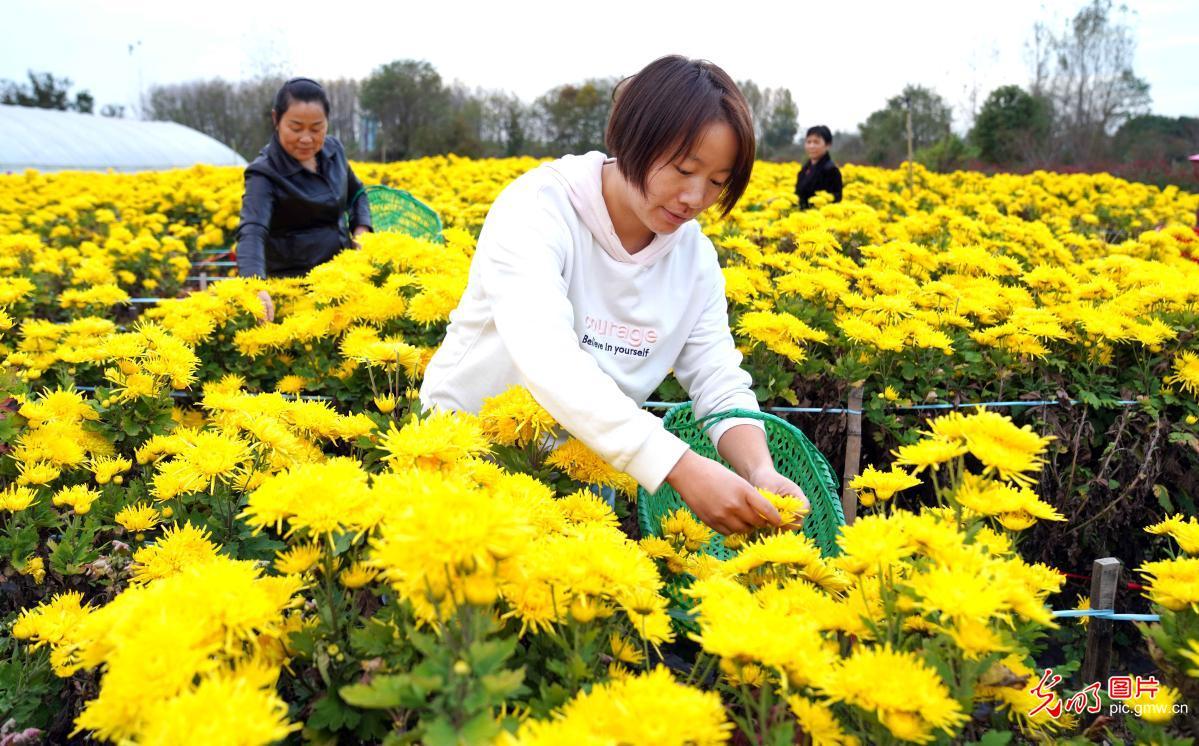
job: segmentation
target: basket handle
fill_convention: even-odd
[[[695,419],[695,424],[699,429],[700,433],[704,434],[716,424],[727,419],[755,419],[763,422],[777,420],[777,416],[757,410],[750,410],[738,408],[712,413],[701,418]]]

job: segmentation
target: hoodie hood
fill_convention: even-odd
[[[565,187],[572,205],[583,223],[593,235],[597,242],[610,257],[616,261],[629,264],[648,265],[670,252],[678,242],[687,224],[668,234],[656,233],[650,244],[638,252],[630,254],[619,240],[602,194],[602,166],[609,160],[603,152],[592,151],[584,155],[567,155],[545,166]]]

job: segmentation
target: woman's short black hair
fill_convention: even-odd
[[[826,145],[831,146],[833,143],[833,135],[830,129],[825,125],[817,125],[809,128],[806,132],[805,138],[814,135],[820,136],[824,140]]]
[[[756,143],[750,107],[730,75],[711,62],[674,55],[660,58],[617,85],[613,94],[614,102],[605,135],[605,142],[622,175],[644,194],[652,168],[662,160],[672,161],[692,151],[709,124],[722,121],[730,126],[738,142],[737,152],[730,176],[718,201],[726,216],[747,188],[754,163]]]
[[[330,103],[327,94],[321,85],[314,80],[304,77],[296,77],[288,80],[280,87],[274,99],[273,110],[276,118],[282,117],[294,102],[307,102],[320,101],[326,115],[330,113]]]

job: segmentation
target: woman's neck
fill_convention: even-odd
[[[648,246],[654,238],[654,233],[641,223],[629,203],[628,190],[632,188],[621,175],[615,163],[605,163],[601,171],[601,190],[604,202],[618,239],[629,254],[635,254]]]

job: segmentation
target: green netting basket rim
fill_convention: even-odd
[[[693,425],[698,429],[701,435],[705,435],[710,428],[719,422],[730,419],[754,419],[783,428],[795,441],[808,458],[816,461],[819,471],[827,477],[826,484],[827,494],[819,497],[809,495],[809,500],[827,498],[827,504],[836,518],[839,525],[845,526],[844,509],[837,497],[838,483],[836,476],[824,455],[801,430],[791,423],[773,414],[767,412],[737,408],[711,413],[700,418],[693,418],[688,422],[687,414],[693,410],[693,404],[689,402],[682,402],[670,407],[664,418],[664,426],[675,435]]]
[[[729,409],[696,418],[692,402],[680,402],[672,406],[664,416],[663,425],[667,431],[679,436],[693,450],[708,452],[716,449],[707,433],[718,421],[750,419],[761,421],[766,428],[767,442],[780,438],[789,440],[787,460],[782,470],[791,475],[798,470],[805,474],[805,489],[811,486],[815,492],[807,494],[813,512],[815,535],[808,534],[827,558],[841,554],[837,541],[838,530],[845,525],[845,516],[838,493],[838,480],[827,458],[800,429],[781,417],[753,409]],[[676,629],[682,632],[697,632],[699,628],[693,614],[692,600],[682,593],[692,581],[685,576],[665,577],[665,589],[671,601],[670,615]],[[662,485],[653,493],[638,488],[637,520],[642,536],[662,536],[662,528],[655,517],[663,505],[656,503],[668,485]],[[727,552],[719,536],[713,536],[709,545],[699,549],[702,553]],[[687,508],[680,495],[670,487],[671,500]],[[771,451],[771,459],[776,458],[776,451]]]
[[[731,419],[756,419],[766,424],[768,438],[788,438],[794,447],[785,471],[791,473],[796,467],[808,473],[806,481],[815,482],[816,494],[807,494],[814,513],[818,511],[823,517],[815,525],[818,536],[810,536],[825,557],[840,555],[837,534],[846,524],[838,488],[839,481],[826,457],[797,426],[779,417],[766,412],[736,408],[713,413],[700,418],[694,418],[692,402],[682,402],[672,406],[665,414],[663,425],[669,431],[681,437],[692,450],[714,448],[707,433],[716,423]],[[665,591],[673,602],[670,611],[674,626],[681,632],[695,632],[699,630],[692,608],[692,601],[682,592],[691,582],[684,576],[666,578]],[[668,485],[662,485],[655,493],[639,488],[637,511],[639,525],[644,536],[661,536],[661,527],[650,519],[655,511],[649,506]],[[687,504],[671,489],[675,499],[685,508]],[[705,553],[711,552],[711,546],[700,549]],[[718,543],[719,537],[713,537],[712,544]]]
[[[436,223],[436,233],[439,237],[445,227],[438,212],[410,192],[402,189],[381,184],[365,185],[358,190],[349,204],[353,205],[359,197],[365,195],[369,201],[372,194],[382,193],[396,195],[411,202],[416,206],[426,212],[429,217]]]
[[[740,408],[735,408],[712,413],[702,417],[693,419],[693,423],[699,430],[700,434],[705,434],[715,425],[727,419],[755,419],[765,422],[772,422],[784,427],[794,435],[800,435],[805,442],[807,439],[800,430],[790,423],[776,415],[758,410],[752,410]],[[680,403],[671,409],[672,413],[675,409],[684,409],[693,407],[692,403]]]

